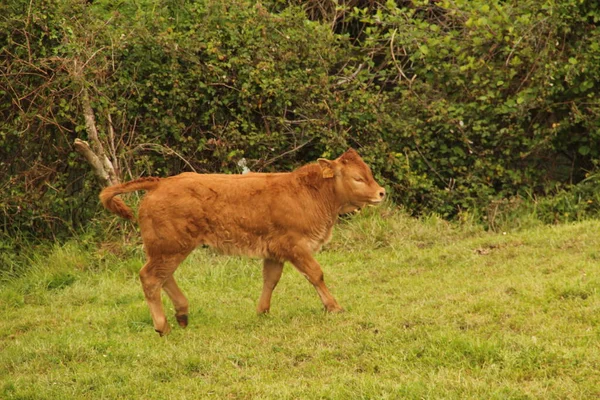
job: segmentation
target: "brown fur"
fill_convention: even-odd
[[[227,254],[247,255],[264,259],[263,272],[264,284],[258,307],[258,313],[269,312],[272,292],[279,280],[284,262],[289,261],[314,285],[326,309],[333,312],[342,310],[325,285],[321,267],[311,255],[330,239],[333,227],[339,214],[380,202],[386,191],[375,182],[370,170],[357,153],[351,149],[334,161],[320,159],[318,163],[306,165],[290,173],[231,175],[185,173],[167,178],[143,178],[104,189],[100,195],[103,206],[124,218],[133,219],[133,212],[117,195],[138,190],[148,191],[140,205],[138,219],[148,261],[140,272],[145,295],[152,314],[155,329],[162,335],[170,330],[160,300],[160,289],[164,289],[175,304],[177,321],[183,326],[187,325],[188,302],[173,278],[174,271],[193,249],[202,244],[211,246]]]

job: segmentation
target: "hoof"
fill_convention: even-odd
[[[185,328],[187,327],[188,323],[188,315],[186,314],[182,315],[177,315],[176,318],[178,323],[180,327]]]
[[[161,337],[168,335],[170,333],[171,329],[169,325],[170,324],[166,324],[162,331],[161,330],[155,329],[155,330],[160,336]]]
[[[346,311],[341,307],[342,306],[337,305],[330,307],[326,308],[326,311],[329,313],[342,313]]]
[[[270,308],[257,308],[257,313],[258,315],[262,315],[269,314],[270,310]]]

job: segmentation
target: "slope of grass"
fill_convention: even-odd
[[[93,250],[74,242],[53,248],[48,254],[32,257],[27,273],[3,277],[0,286],[0,399],[88,399],[309,398],[440,398],[449,399],[596,398],[600,396],[600,305],[598,269],[600,261],[600,220],[557,226],[540,226],[518,232],[488,233],[474,227],[449,224],[434,217],[418,220],[384,211],[366,213],[340,225],[332,243],[318,257],[331,290],[347,311],[338,315],[324,314],[314,289],[288,264],[274,296],[271,314],[260,318],[254,312],[261,285],[261,264],[257,260],[220,256],[200,248],[188,258],[175,275],[190,300],[190,326],[185,330],[175,328],[166,339],[155,335],[136,273],[144,261],[140,249],[124,246],[106,246]],[[173,326],[172,306],[164,299]]]

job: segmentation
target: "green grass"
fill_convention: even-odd
[[[255,316],[255,307],[261,288],[261,264],[258,260],[220,256],[199,248],[177,271],[178,281],[191,302],[190,325],[186,330],[175,328],[167,338],[160,338],[154,331],[136,274],[144,261],[139,247],[113,245],[96,248],[72,242],[31,258],[26,272],[5,274],[0,284],[0,399],[197,399],[201,398],[282,399],[438,398],[449,399],[587,399],[600,397],[600,305],[598,269],[600,262],[600,220],[557,226],[537,226],[516,232],[490,233],[468,225],[449,224],[434,217],[417,220],[382,210],[359,216],[339,226],[333,242],[317,257],[324,267],[326,282],[346,312],[338,315],[325,315],[314,289],[288,264],[274,297],[270,316]],[[171,325],[175,325],[172,307],[164,298]]]

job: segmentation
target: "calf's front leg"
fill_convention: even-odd
[[[297,254],[291,261],[294,266],[301,272],[315,288],[325,308],[329,312],[342,312],[343,308],[339,305],[333,296],[332,296],[324,282],[324,275],[320,265],[308,251]]]
[[[269,313],[270,307],[271,297],[274,289],[278,283],[282,274],[284,262],[277,261],[272,259],[265,259],[263,262],[263,289],[258,303],[257,310],[257,314]]]

